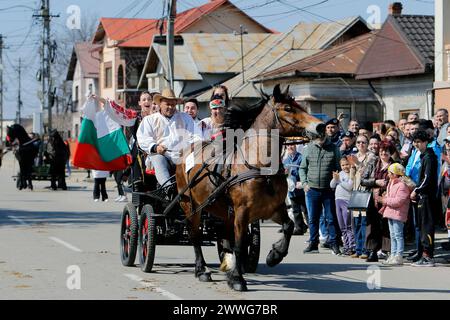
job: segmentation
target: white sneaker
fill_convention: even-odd
[[[397,255],[396,257],[395,255],[395,260],[394,260],[397,266],[398,265],[403,265],[403,257],[401,255]]]
[[[97,197],[95,200],[94,198],[94,202],[99,202],[99,199]]]
[[[395,256],[391,255],[389,255],[389,256],[386,260],[382,262],[382,264],[387,265],[391,265],[393,261],[395,258]]]
[[[108,202],[108,199],[106,199],[102,201],[107,202]]]
[[[121,201],[119,200],[123,197],[120,195],[118,197],[114,199],[114,203],[115,202]]]
[[[123,197],[122,195],[118,201],[119,202],[128,202],[127,196],[125,195],[123,195]]]

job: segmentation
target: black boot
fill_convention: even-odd
[[[375,250],[371,250],[373,251],[370,251],[368,258],[367,257],[366,262],[378,262],[378,256],[376,251]]]

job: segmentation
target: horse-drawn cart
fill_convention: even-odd
[[[138,253],[141,271],[151,272],[154,262],[157,245],[192,245],[189,239],[188,228],[188,220],[178,203],[176,188],[175,176],[154,191],[132,192],[132,202],[126,204],[123,210],[121,221],[120,241],[121,261],[124,266],[133,266]],[[220,261],[222,261],[224,252],[222,243],[224,228],[223,221],[202,210],[201,214],[202,246],[212,246],[216,244]],[[260,249],[260,229],[259,220],[249,226],[247,239],[247,255],[246,272],[255,272],[258,265]]]

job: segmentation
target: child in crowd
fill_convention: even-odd
[[[340,163],[342,170],[341,172],[333,172],[333,178],[330,183],[331,188],[336,189],[335,193],[336,211],[338,223],[343,237],[344,249],[344,255],[352,255],[355,251],[355,242],[351,222],[352,218],[348,208],[349,201],[353,190],[353,182],[350,175],[350,170],[351,166],[346,156],[340,159]]]
[[[102,201],[106,202],[108,201],[108,197],[105,184],[106,184],[106,179],[109,175],[109,171],[93,170],[92,169],[92,173],[94,180],[94,188],[93,193],[94,201],[98,203],[100,196],[100,192],[102,197]]]
[[[386,195],[381,199],[382,207],[380,211],[383,215],[383,217],[388,219],[389,228],[391,243],[391,254],[385,262],[386,265],[403,265],[404,240],[403,229],[408,216],[408,212],[410,203],[410,196],[411,192],[414,187],[414,182],[409,178],[405,176],[405,169],[400,163],[394,163],[389,166],[388,171],[389,182],[387,188]]]

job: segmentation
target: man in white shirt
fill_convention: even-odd
[[[200,121],[200,119],[198,117],[198,103],[197,99],[193,98],[186,101],[185,100],[184,108],[184,112],[188,114],[193,118],[195,125],[197,125]]]
[[[177,98],[171,88],[166,88],[161,94],[157,94],[153,97],[153,101],[160,106],[160,111],[145,117],[142,121],[137,132],[137,140],[141,149],[148,153],[148,157],[153,165],[158,183],[162,186],[170,177],[170,169],[174,167],[181,158],[181,151],[192,142],[194,130],[194,122],[191,116],[182,112],[177,112],[176,105],[183,101]]]

